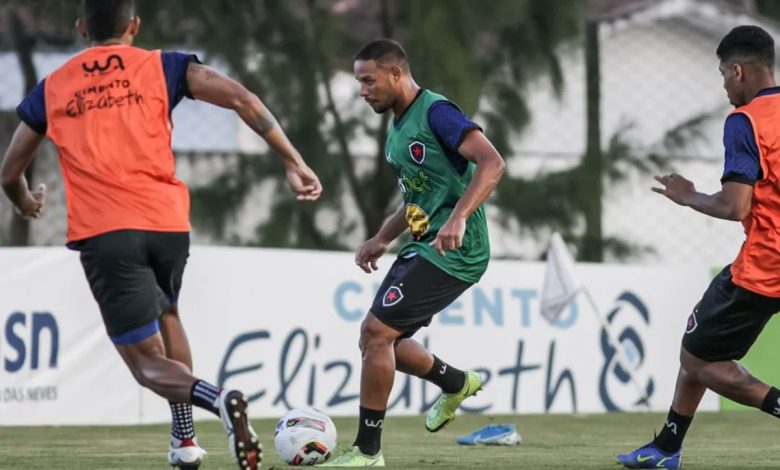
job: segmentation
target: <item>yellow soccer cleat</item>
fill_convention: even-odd
[[[383,456],[381,451],[377,454],[372,456],[363,454],[360,450],[358,446],[354,446],[351,450],[341,455],[334,459],[317,466],[332,467],[384,467],[385,465]]]
[[[466,374],[466,380],[462,390],[456,393],[450,394],[443,393],[437,400],[427,414],[425,426],[429,432],[436,432],[448,425],[455,418],[456,412],[462,401],[471,396],[475,395],[478,391],[482,390],[482,379],[479,374],[473,371],[468,371]]]

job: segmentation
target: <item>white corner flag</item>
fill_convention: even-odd
[[[553,325],[557,321],[564,309],[583,287],[574,272],[574,261],[560,234],[556,232],[552,234],[547,254],[547,262],[544,282],[541,293],[541,315]]]
[[[617,353],[616,358],[625,371],[629,371],[629,378],[636,388],[649,412],[651,408],[646,394],[634,375],[636,368],[628,358],[622,345],[614,336],[587,288],[576,277],[574,268],[575,264],[573,258],[559,233],[555,231],[552,235],[548,251],[545,278],[541,294],[541,315],[554,325],[567,305],[581,292],[583,292],[593,312],[607,335],[608,340]]]

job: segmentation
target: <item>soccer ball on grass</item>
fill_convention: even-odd
[[[315,465],[324,462],[330,458],[331,454],[336,448],[337,433],[335,425],[328,416],[313,408],[298,408],[290,411],[277,422],[274,435],[274,442],[276,451],[280,458],[290,465]]]

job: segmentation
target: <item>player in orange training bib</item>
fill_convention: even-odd
[[[262,448],[248,421],[244,396],[238,390],[225,390],[193,376],[190,348],[179,317],[177,301],[189,248],[189,195],[187,187],[176,178],[171,142],[171,111],[183,97],[202,100],[235,111],[283,160],[289,184],[301,201],[316,201],[322,189],[318,179],[258,97],[233,80],[200,63],[195,55],[139,49],[131,45],[141,25],[132,0],[87,0],[77,29],[90,40],[90,47],[75,56],[40,82],[16,109],[22,121],[15,133],[2,166],[2,187],[21,215],[37,219],[44,207],[45,186],[31,193],[23,175],[44,135],[56,145],[66,188],[68,216],[68,246],[81,252],[81,262],[112,342],[138,382],[169,401],[173,420],[168,458],[171,465],[189,469],[197,469],[205,452],[197,445],[192,419],[192,404],[210,411],[222,418],[234,459],[242,470],[253,470],[261,464]]]

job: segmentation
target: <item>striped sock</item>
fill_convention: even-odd
[[[195,438],[194,426],[192,416],[192,404],[169,402],[172,418],[171,435],[178,440],[191,439]]]
[[[191,391],[191,399],[192,405],[197,406],[213,413],[218,416],[220,416],[218,404],[218,397],[220,392],[219,388],[207,382],[200,380],[196,380]]]

